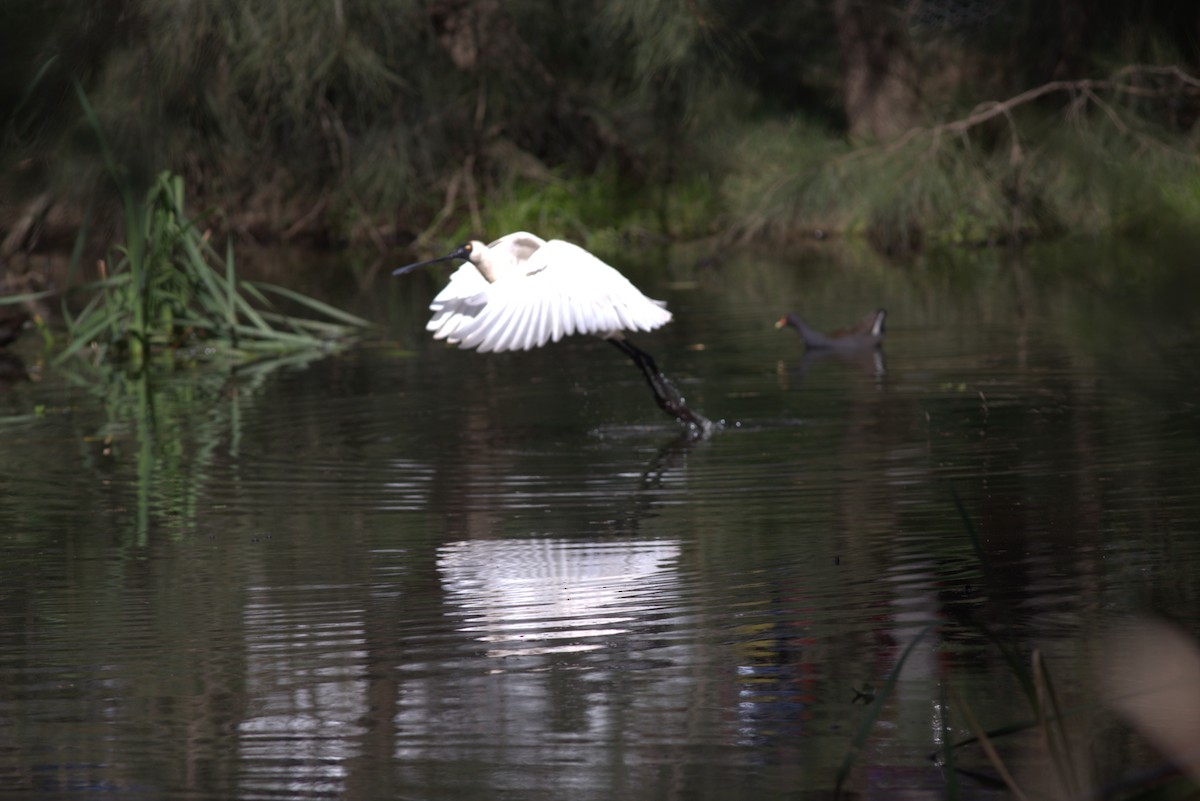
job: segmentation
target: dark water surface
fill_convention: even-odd
[[[943,798],[951,779],[965,798],[1005,797],[978,747],[960,749],[953,773],[929,757],[971,734],[968,715],[990,729],[1032,718],[1018,675],[1036,649],[1045,659],[1094,783],[1154,762],[1129,756],[1134,735],[1105,708],[1096,685],[1113,648],[1105,634],[1129,614],[1155,610],[1200,630],[1200,473],[1196,323],[1169,268],[1140,267],[1138,280],[1120,280],[1121,249],[1056,247],[1019,255],[962,254],[900,266],[812,255],[796,265],[759,260],[694,267],[692,256],[631,273],[648,294],[669,300],[676,322],[641,339],[696,408],[727,423],[722,434],[694,443],[656,409],[637,371],[610,346],[581,337],[532,353],[480,355],[437,346],[423,337],[424,308],[444,273],[375,285],[347,302],[390,324],[387,343],[280,369],[139,379],[46,370],[0,394],[0,797],[242,799],[692,799],[829,797],[865,720],[872,731],[850,766],[845,787],[866,798]],[[832,330],[880,305],[891,311],[883,358],[807,358],[795,334],[771,326],[789,308]],[[1008,767],[1028,790],[1056,786],[1036,732],[997,740]]]

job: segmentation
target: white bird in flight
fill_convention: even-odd
[[[661,409],[707,434],[713,424],[687,407],[678,392],[657,367],[652,357],[626,340],[625,331],[653,331],[673,319],[664,302],[648,298],[614,268],[577,245],[561,240],[546,241],[528,232],[514,232],[488,244],[473,239],[445,256],[395,269],[394,276],[443,261],[461,259],[466,261],[429,305],[433,315],[426,327],[438,339],[482,352],[532,349],[574,334],[593,334],[609,341],[635,362],[650,386]]]

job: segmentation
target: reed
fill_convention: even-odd
[[[69,298],[87,297],[82,309],[73,314],[64,296],[63,315],[67,330],[67,344],[57,358],[60,362],[89,350],[96,362],[118,361],[138,368],[154,357],[166,355],[179,359],[205,361],[217,358],[245,360],[300,350],[326,349],[350,343],[370,323],[319,301],[279,286],[242,280],[237,275],[231,242],[219,253],[186,212],[183,178],[165,171],[159,174],[142,199],[136,197],[108,148],[87,97],[76,87],[80,102],[95,131],[107,169],[117,185],[124,219],[125,241],[100,263],[100,278],[72,287]],[[70,270],[72,277],[77,273],[87,226],[80,231]],[[293,315],[280,311],[271,295],[302,311]]]
[[[1036,647],[1026,649],[1014,644],[1009,636],[978,621],[930,622],[915,632],[870,702],[852,738],[835,779],[834,797],[842,797],[853,770],[885,711],[889,708],[906,663],[917,646],[941,628],[962,627],[965,633],[990,644],[1017,686],[1024,709],[1000,725],[986,727],[968,700],[958,691],[954,675],[946,675],[940,683],[940,747],[929,757],[943,769],[946,798],[955,799],[965,795],[960,779],[968,777],[989,786],[1006,789],[1012,798],[1022,801],[1043,798],[1157,801],[1200,797],[1200,785],[1196,781],[1194,736],[1175,737],[1168,710],[1172,704],[1186,711],[1177,716],[1190,721],[1200,689],[1193,667],[1200,662],[1200,647],[1189,637],[1159,624],[1138,621],[1136,642],[1145,653],[1113,653],[1102,666],[1105,673],[1118,676],[1095,693],[1080,693],[1072,706],[1064,703],[1045,655]],[[1175,759],[1146,767],[1136,767],[1115,778],[1094,752],[1097,718],[1110,716],[1114,710],[1132,721],[1134,729]],[[992,572],[969,513],[952,486],[950,494],[979,562],[986,581]],[[1013,737],[1045,757],[1044,770],[1020,771],[1011,761]],[[992,771],[990,775],[963,764],[978,760],[980,754]],[[1109,638],[1112,649],[1128,647],[1129,639]],[[1171,679],[1163,679],[1162,665]]]

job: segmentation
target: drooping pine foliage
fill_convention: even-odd
[[[888,3],[894,53],[914,70],[928,132],[896,143],[846,142],[852,110],[841,103],[849,37],[831,8],[853,8],[854,0],[749,4],[732,0],[625,0],[547,3],[543,0],[128,0],[116,3],[53,0],[43,4],[9,3],[1,12],[7,46],[0,50],[1,220],[15,216],[21,200],[45,192],[77,205],[104,183],[98,159],[69,87],[81,82],[132,185],[148,186],[163,168],[183,176],[201,201],[228,209],[234,230],[272,238],[299,235],[406,242],[495,229],[494,219],[517,224],[526,208],[558,233],[650,228],[669,236],[695,236],[721,228],[786,237],[815,227],[868,232],[886,246],[908,247],[925,239],[988,241],[1096,223],[1128,224],[1135,211],[1097,205],[1097,186],[1139,176],[1121,164],[1163,165],[1167,201],[1194,207],[1195,148],[1187,137],[1200,116],[1195,88],[1179,83],[1180,91],[1083,97],[1064,90],[970,130],[940,127],[969,116],[984,101],[1003,101],[1042,83],[1112,76],[1129,63],[1179,64],[1191,75],[1200,64],[1190,3],[1105,0],[1091,5],[929,1]],[[1114,203],[1131,195],[1110,189]]]

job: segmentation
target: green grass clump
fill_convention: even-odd
[[[245,360],[265,355],[324,348],[351,339],[368,322],[282,287],[244,281],[237,278],[231,243],[220,255],[185,212],[183,179],[167,172],[160,173],[142,199],[136,198],[111,154],[86,96],[77,88],[79,100],[98,137],[101,153],[118,187],[123,212],[126,240],[102,264],[101,278],[71,289],[70,296],[90,295],[82,310],[73,315],[64,298],[68,344],[59,356],[60,362],[90,348],[96,362],[119,361],[138,369],[154,356],[186,354],[188,359],[224,357]],[[268,292],[318,317],[281,313],[267,297]],[[78,237],[70,273],[75,274],[86,233],[86,225]]]
[[[237,278],[231,245],[220,255],[185,214],[183,180],[163,172],[141,202],[125,199],[126,240],[102,265],[102,277],[72,289],[71,295],[91,295],[81,311],[74,314],[63,304],[69,342],[59,356],[60,362],[90,348],[96,361],[119,361],[137,368],[156,355],[184,356],[190,360],[208,360],[219,357],[246,360],[265,355],[327,347],[350,340],[368,322],[281,287],[244,281]],[[319,318],[280,313],[267,297],[268,293],[293,303]]]

